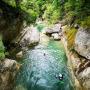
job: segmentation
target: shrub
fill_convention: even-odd
[[[89,27],[90,29],[90,16],[86,17],[82,22],[81,20],[81,26],[84,27]]]
[[[67,12],[72,10],[72,5],[68,2],[66,2],[64,6],[65,11]]]
[[[47,6],[47,8],[44,13],[43,18],[49,22],[49,23],[54,24],[55,23],[59,20],[60,16],[60,10],[59,9],[55,9],[53,5],[51,4]]]
[[[70,24],[70,25],[74,23],[76,15],[77,14],[73,11],[69,11],[65,16],[65,20],[66,19],[68,24]]]
[[[54,10],[53,14],[52,14],[50,22],[53,24],[54,23],[58,22],[60,17],[60,15],[59,10]]]

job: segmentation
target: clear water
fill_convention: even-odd
[[[28,51],[27,52],[23,59],[22,64],[23,64],[16,78],[15,84],[16,83],[14,90],[74,90],[73,87],[70,75],[69,74],[66,63],[67,61],[67,60],[63,46],[61,42],[51,40],[51,41],[48,42],[48,45],[44,46],[46,45],[40,44],[33,49],[32,49]],[[59,79],[55,77],[55,76],[59,74],[59,73],[64,74],[64,76],[63,80],[60,81]]]
[[[44,40],[47,38],[45,37],[40,37],[43,39],[41,39],[41,43],[33,49],[31,49],[25,53],[24,57],[21,63],[22,63],[22,66],[20,70],[15,79],[15,86],[14,90],[74,90],[72,81],[69,73],[67,67],[66,62],[67,64],[67,60],[66,56],[65,51],[61,42],[59,41],[57,41],[49,40],[43,43],[42,40]],[[59,75],[59,73],[64,74],[64,76],[63,80],[58,80],[60,79],[56,78],[56,75]],[[45,29],[43,29],[38,30],[41,32]]]

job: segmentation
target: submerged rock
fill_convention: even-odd
[[[80,28],[77,33],[76,35],[75,42],[75,50],[82,56],[88,59],[90,59],[90,29],[86,29]]]
[[[20,66],[15,60],[7,59],[6,59],[2,62],[0,62],[0,90],[13,90],[13,87],[14,79],[16,75],[18,70],[19,70]]]

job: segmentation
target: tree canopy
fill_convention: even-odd
[[[27,14],[28,15],[24,14],[26,19],[28,20],[26,21],[32,22],[36,20],[38,17],[39,19],[39,17],[44,19],[51,23],[55,23],[62,19],[66,17],[69,19],[70,19],[75,16],[80,19],[84,19],[85,17],[90,16],[90,1],[88,0],[2,0],[13,7],[19,8],[27,13]]]

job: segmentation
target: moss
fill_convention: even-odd
[[[68,48],[69,50],[73,50],[75,37],[77,32],[77,29],[68,27],[66,27],[66,32],[65,30],[66,34],[65,32],[67,38]]]

